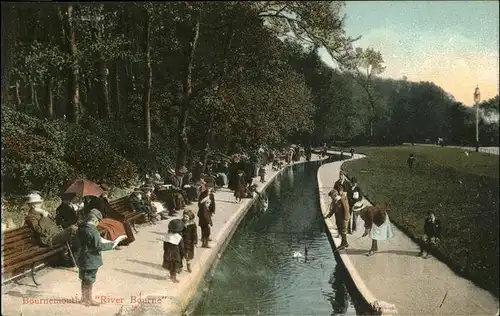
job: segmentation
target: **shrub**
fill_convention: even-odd
[[[126,185],[130,182],[137,172],[137,168],[123,157],[114,152],[109,143],[88,131],[78,126],[71,124],[65,124],[65,129],[67,133],[65,148],[65,159],[79,170],[85,170],[86,177],[90,180],[98,182],[104,182],[111,185]]]
[[[47,195],[55,195],[69,182],[78,178],[85,178],[95,181],[102,181],[112,185],[128,185],[133,179],[137,171],[136,166],[115,152],[111,147],[109,143],[88,131],[76,125],[60,121],[41,120],[16,110],[9,106],[2,106],[2,113],[2,178],[4,186],[4,192],[8,194],[23,194],[31,190],[38,190]]]

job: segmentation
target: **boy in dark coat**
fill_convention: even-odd
[[[199,225],[201,229],[201,236],[202,246],[200,247],[206,248],[210,248],[208,244],[210,236],[211,231],[210,230],[210,226],[213,226],[210,209],[210,204],[211,204],[209,195],[199,202],[199,207],[198,215],[199,221]]]
[[[197,226],[194,221],[195,215],[191,210],[185,210],[183,214],[183,223],[184,227],[182,237],[183,235],[183,239],[185,251],[185,255],[187,267],[187,271],[191,273],[191,261],[194,257],[195,245],[196,247],[198,239],[197,230]]]
[[[440,241],[442,228],[440,220],[436,218],[434,212],[429,211],[424,223],[424,234],[422,238],[425,245],[420,245],[420,253],[417,255],[426,258],[429,253],[429,250],[432,245],[437,243]],[[424,255],[424,252],[428,253]]]
[[[164,252],[163,257],[163,268],[167,269],[170,273],[170,279],[175,283],[179,282],[176,277],[177,273],[182,267],[182,259],[185,254],[184,244],[182,234],[184,227],[183,222],[179,219],[173,219],[168,226],[168,232],[165,236],[163,244],[163,248]]]
[[[114,243],[101,243],[101,237],[97,228],[99,221],[102,220],[102,214],[96,209],[91,209],[89,212],[87,221],[81,223],[78,228],[77,233],[77,239],[79,247],[79,251],[76,259],[79,270],[79,278],[81,279],[82,303],[88,306],[98,306],[99,303],[92,301],[92,289],[96,279],[96,275],[99,267],[103,265],[101,252],[113,249],[118,244]]]
[[[329,192],[329,196],[331,197],[332,201],[329,208],[329,213],[324,217],[325,219],[330,218],[333,214],[335,217],[335,221],[337,226],[338,232],[341,238],[341,243],[338,248],[339,250],[348,247],[347,234],[347,227],[349,223],[350,214],[349,213],[349,206],[346,194],[343,191],[343,187],[339,185],[339,191],[333,190]]]

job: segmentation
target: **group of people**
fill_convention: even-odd
[[[56,258],[56,264],[72,267],[78,266],[81,281],[82,303],[88,306],[99,305],[92,300],[92,290],[98,269],[102,264],[101,251],[116,249],[119,242],[123,245],[131,243],[135,239],[128,223],[116,221],[109,218],[103,218],[103,213],[97,209],[101,207],[105,211],[106,195],[91,198],[86,196],[82,205],[72,202],[68,197],[63,197],[63,201],[56,211],[55,219],[43,207],[43,200],[39,192],[34,192],[28,195],[27,203],[28,211],[25,217],[25,225],[31,229],[40,246],[49,247],[64,246],[65,250],[60,257]],[[104,229],[106,239],[102,239],[99,229]],[[117,239],[118,235],[128,236],[125,240]]]
[[[340,171],[339,178],[334,184],[333,189],[328,194],[332,200],[329,207],[329,211],[324,218],[326,219],[334,216],[341,242],[338,248],[339,250],[347,248],[349,246],[347,238],[347,234],[353,234],[356,230],[358,215],[364,222],[364,230],[362,237],[370,236],[372,240],[371,247],[366,255],[371,256],[375,254],[378,250],[378,241],[390,240],[394,235],[389,217],[386,210],[372,205],[368,205],[363,197],[362,192],[355,177],[349,181],[343,171]],[[435,212],[429,211],[424,222],[424,234],[422,238],[423,242],[420,246],[420,251],[418,255],[426,258],[429,253],[429,249],[440,241],[442,228],[440,220],[436,218]]]

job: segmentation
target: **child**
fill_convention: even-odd
[[[194,256],[195,245],[197,245],[198,238],[197,231],[197,226],[194,221],[195,215],[191,210],[186,210],[183,214],[183,223],[184,227],[182,237],[184,243],[185,251],[185,255],[187,267],[187,270],[190,274],[191,270],[191,266],[190,264]]]
[[[265,167],[263,164],[259,169],[258,174],[260,177],[260,182],[263,183],[265,182],[265,178],[266,172]]]
[[[210,238],[210,234],[211,232],[210,227],[213,226],[210,209],[210,204],[211,204],[209,195],[199,202],[199,209],[198,213],[199,221],[199,225],[201,229],[201,236],[202,246],[200,247],[206,248],[210,248],[208,243]]]
[[[420,252],[417,256],[422,256],[426,259],[430,248],[433,244],[437,244],[440,240],[441,236],[441,231],[442,229],[440,220],[436,218],[434,212],[429,211],[424,223],[424,233],[423,238],[424,245],[420,245]],[[424,250],[428,253],[424,255]]]
[[[168,233],[165,237],[163,245],[164,252],[163,259],[163,268],[169,270],[170,274],[170,279],[175,283],[179,282],[176,277],[178,271],[182,265],[182,259],[184,256],[184,244],[181,233],[183,232],[184,227],[183,222],[179,219],[173,219],[168,226]]]
[[[415,158],[414,154],[410,154],[409,158],[407,159],[407,163],[410,169],[412,169],[413,163],[414,165]]]

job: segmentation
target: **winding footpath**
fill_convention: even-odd
[[[8,284],[2,287],[2,316],[41,316],[45,315],[56,316],[91,316],[95,315],[112,316],[134,315],[148,316],[152,315],[165,316],[181,315],[198,292],[198,288],[206,275],[220,256],[239,223],[253,204],[254,199],[244,199],[240,204],[236,203],[232,192],[227,189],[219,189],[215,195],[216,201],[216,212],[213,218],[211,249],[196,248],[191,273],[184,271],[178,275],[179,283],[175,284],[168,279],[168,271],[162,268],[163,244],[162,238],[166,234],[169,220],[161,221],[157,225],[140,227],[135,240],[130,246],[117,250],[103,252],[103,266],[99,269],[94,289],[94,299],[102,304],[98,307],[85,307],[77,302],[81,299],[80,282],[76,269],[48,268],[38,273],[39,287],[35,287],[29,277],[20,280],[18,284]],[[260,193],[271,183],[276,176],[285,170],[288,166],[277,172],[272,170],[270,164],[267,168],[266,183],[260,183],[255,177],[254,182],[258,185],[257,189]],[[197,212],[197,205],[194,203],[186,207]],[[304,159],[295,163],[305,163]],[[312,160],[318,160],[317,154]]]
[[[366,301],[372,306],[381,301],[396,305],[394,309],[382,309],[384,315],[486,315],[490,316],[498,315],[499,300],[487,291],[476,286],[472,282],[457,275],[443,263],[433,257],[426,259],[418,257],[419,246],[393,225],[394,239],[387,241],[379,242],[379,252],[370,257],[364,256],[371,246],[371,240],[368,236],[361,238],[363,232],[364,222],[359,218],[356,226],[360,229],[352,235],[348,235],[349,248],[339,251],[339,255],[357,288]],[[326,216],[330,200],[328,194],[337,178],[343,161],[338,161],[322,165],[318,172],[318,182],[322,212]],[[341,244],[336,227],[334,217],[324,220],[337,248]],[[353,159],[360,159],[366,156],[356,154]]]

